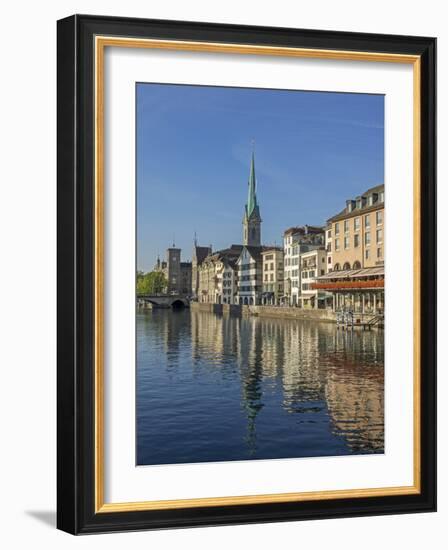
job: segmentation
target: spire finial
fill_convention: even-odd
[[[197,244],[197,234],[195,229],[194,234],[194,245],[196,248]]]

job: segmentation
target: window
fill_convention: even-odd
[[[382,229],[378,229],[376,232],[376,242],[378,243],[382,243],[383,241],[383,233]]]
[[[383,212],[384,211],[380,210],[376,212],[376,224],[379,225],[383,223]]]
[[[370,227],[370,216],[368,213],[365,217],[365,227],[368,228]]]
[[[349,220],[345,220],[344,223],[344,232],[347,233],[349,232]]]
[[[331,243],[328,243],[327,246],[326,250],[328,251],[326,252],[331,252]]]
[[[270,281],[272,282],[274,279],[272,272],[270,275]]]
[[[380,247],[378,248],[377,249],[377,258],[380,258],[378,259],[382,258],[382,248]]]
[[[302,274],[302,278],[305,279],[309,278],[308,277],[308,272],[303,272]]]
[[[384,202],[384,191],[382,192],[380,192],[380,201],[383,202]]]
[[[322,263],[325,263],[325,259],[326,258],[322,257]]]
[[[365,258],[368,259],[369,259],[370,255],[370,251],[367,249],[366,248],[365,254]]]
[[[314,278],[315,276],[315,272],[313,269],[311,272],[310,270],[309,276],[310,278]]]
[[[370,245],[371,240],[370,237],[370,232],[366,232],[365,235],[365,242],[366,246]]]
[[[334,271],[339,271],[340,269],[340,264],[338,263],[337,262],[334,266]]]
[[[339,238],[336,238],[335,241],[335,249],[337,252],[340,248],[340,242]]]
[[[349,237],[344,237],[344,249],[348,249],[349,247]]]
[[[320,275],[324,275],[325,274],[325,270],[323,269],[320,270]]]
[[[359,231],[360,227],[360,219],[359,217],[355,217],[354,220],[354,229],[355,231]]]
[[[271,263],[270,265],[270,269],[273,270],[274,270],[274,263]]]
[[[331,264],[332,260],[330,255],[328,258],[328,264]]]
[[[328,230],[327,233],[327,238],[331,238],[331,230]]]
[[[355,248],[359,247],[359,234],[355,234],[354,237],[354,246]]]
[[[339,233],[339,223],[335,223],[335,234],[338,235]]]

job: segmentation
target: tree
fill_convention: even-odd
[[[152,294],[159,294],[165,291],[167,285],[167,281],[163,273],[158,271],[153,271],[145,274],[142,272],[137,272],[137,295]]]

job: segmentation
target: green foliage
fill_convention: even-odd
[[[154,294],[158,294],[163,293],[167,285],[167,280],[162,272],[153,271],[145,274],[141,271],[137,271],[137,295]]]

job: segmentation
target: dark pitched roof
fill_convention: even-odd
[[[350,212],[347,206],[338,213],[327,220],[327,224],[333,222],[343,219],[347,217],[353,217],[362,214],[368,213],[384,206],[384,202],[380,202],[377,198],[374,203],[371,205],[366,204],[358,208],[356,204],[354,208]],[[375,186],[368,189],[363,193],[357,196],[356,199],[367,198],[373,194],[379,194],[380,192],[384,192],[384,183],[379,185]]]
[[[277,246],[271,245],[273,246],[263,246],[263,252],[261,253],[266,253],[274,251],[279,251],[283,252],[283,247]]]
[[[196,258],[198,263],[201,263],[211,251],[211,247],[201,246],[195,246],[194,249],[194,255]]]
[[[320,233],[324,231],[324,227],[320,226],[316,226],[307,225],[303,226],[297,226],[291,227],[287,229],[284,231],[284,235],[291,235],[298,234],[302,235],[311,234],[316,234]]]
[[[224,260],[228,261],[233,259],[236,261],[240,254],[243,247],[243,245],[238,245],[232,244],[229,248],[223,249],[212,253],[207,256],[204,261],[213,261]]]

